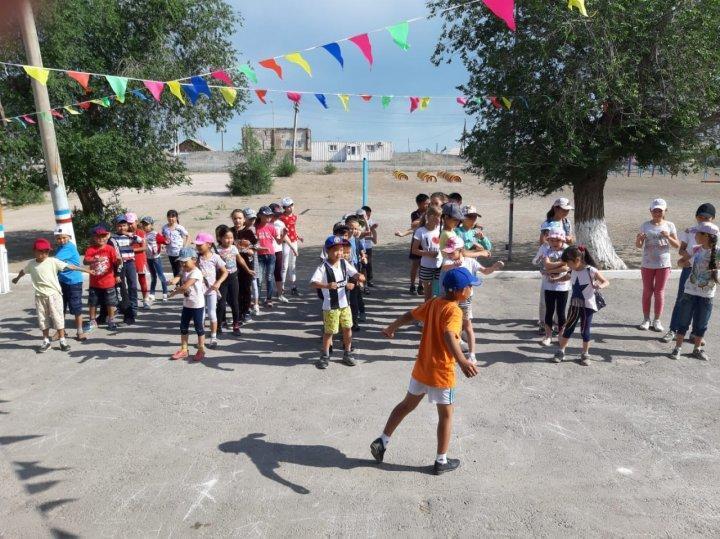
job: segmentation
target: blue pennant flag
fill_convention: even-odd
[[[19,124],[24,128],[26,129],[27,127],[25,123],[19,118],[13,118],[13,120]]]
[[[334,42],[321,46],[326,50],[340,63],[341,67],[345,68],[344,67],[344,62],[339,44]]]
[[[210,89],[205,79],[199,76],[191,76],[191,82],[198,94],[204,94],[211,98],[212,96]]]
[[[192,104],[194,105],[199,97],[199,93],[195,87],[191,84],[180,84],[185,93],[189,98]]]
[[[144,101],[148,101],[150,99],[145,95],[144,95],[142,91],[137,89],[131,92],[134,96]]]
[[[324,94],[314,94],[317,99],[325,109],[328,109],[328,104],[327,106],[326,98]]]

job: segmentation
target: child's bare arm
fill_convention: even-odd
[[[337,289],[337,283],[335,282],[329,283],[324,283],[313,281],[310,286],[316,289],[326,289],[333,290]]]
[[[20,279],[25,275],[26,275],[25,271],[22,269],[21,269],[17,276],[12,280],[13,284],[17,284]]]
[[[601,289],[606,288],[610,284],[608,280],[598,271],[597,271],[595,275],[595,281],[598,283],[595,286],[596,289]]]
[[[466,359],[460,346],[459,337],[455,332],[449,330],[444,332],[444,340],[447,347],[451,352],[466,377],[471,378],[478,374],[477,366]]]
[[[492,266],[486,268],[482,268],[480,271],[485,275],[489,275],[504,268],[504,262],[500,261],[496,261]]]
[[[405,313],[390,324],[382,331],[385,336],[389,338],[393,338],[397,330],[402,326],[410,324],[414,319],[412,315],[411,311],[408,311]]]

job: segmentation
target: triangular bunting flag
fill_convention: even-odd
[[[85,110],[89,110],[91,107],[91,102],[87,101],[86,102],[78,103],[78,105],[81,109]]]
[[[384,109],[387,108],[393,98],[393,96],[383,96],[381,101],[383,110]]]
[[[483,0],[484,4],[498,17],[504,21],[511,30],[515,31],[516,27],[514,16],[514,0]]]
[[[252,81],[253,83],[257,84],[258,81],[257,76],[254,70],[249,67],[251,66],[245,64],[238,67],[238,71],[246,76],[248,80]]]
[[[24,129],[27,129],[27,125],[21,119],[16,117],[17,118],[13,118],[13,120],[20,124]]]
[[[199,93],[193,84],[180,84],[185,93],[189,98],[193,106],[199,98]]]
[[[38,118],[43,121],[48,122],[52,122],[52,118],[50,114],[49,113],[45,111],[40,111],[42,112],[37,113]]]
[[[352,42],[358,47],[367,60],[371,68],[373,63],[372,46],[369,37],[367,33],[351,37],[348,39]]]
[[[229,86],[233,86],[233,83],[229,75],[226,71],[222,70],[218,70],[211,73],[211,77],[215,79],[223,82]]]
[[[80,72],[72,71],[67,71],[66,74],[80,84],[85,91],[89,91],[88,85],[90,77],[89,73]]]
[[[194,88],[198,94],[204,94],[211,98],[212,96],[211,92],[206,80],[199,76],[191,76],[191,82]]]
[[[136,97],[142,100],[143,101],[149,101],[149,99],[141,90],[137,89],[131,91],[131,93]]]
[[[21,117],[26,123],[31,124],[36,124],[36,122],[28,115],[24,115]]]
[[[523,103],[526,109],[530,109],[529,108],[528,102],[526,98],[522,96],[517,96],[517,99],[520,99]]]
[[[220,87],[220,91],[223,97],[229,106],[233,106],[237,96],[237,91],[235,88],[227,87]]]
[[[585,5],[585,0],[569,0],[568,4],[568,8],[572,11],[574,7],[577,7],[582,16],[588,17],[588,14]]]
[[[320,103],[325,109],[328,109],[328,104],[327,106],[326,98],[324,94],[314,94],[317,99]]]
[[[422,110],[427,109],[431,98],[429,97],[422,97],[420,101],[419,108]]]
[[[418,97],[411,97],[409,98],[410,104],[410,111],[411,113],[417,109],[419,104],[420,98]]]
[[[64,117],[60,112],[55,109],[52,109],[50,112],[52,116],[60,120],[63,120],[64,118]]]
[[[105,75],[106,79],[116,95],[119,102],[124,103],[128,79],[124,77],[115,76],[109,75]]]
[[[497,109],[501,109],[502,107],[502,105],[496,96],[489,96],[488,98],[493,106]]]
[[[405,50],[409,49],[408,39],[409,29],[409,23],[405,21],[389,27],[386,27],[394,41],[401,49]]]
[[[182,104],[186,104],[179,81],[168,81],[167,84],[171,92]]]
[[[287,92],[286,95],[289,100],[297,104],[299,104],[300,101],[302,96],[300,93],[292,92]]]
[[[258,98],[263,104],[267,104],[266,99],[267,90],[260,89],[256,89],[255,92]]]
[[[344,61],[339,44],[334,42],[323,45],[322,47],[330,53],[340,64],[343,69],[344,67]]]
[[[111,102],[109,97],[104,97],[100,99],[98,104],[106,108],[108,108],[111,106]]]
[[[259,62],[261,66],[274,71],[281,80],[282,78],[282,67],[278,64],[274,58],[270,58]]]
[[[298,65],[310,76],[312,76],[312,71],[310,66],[303,56],[298,52],[294,52],[286,55],[283,57],[288,61],[294,63]]]
[[[77,115],[81,114],[80,112],[74,109],[70,106],[65,106],[64,108],[69,114],[73,115]]]
[[[346,112],[349,110],[349,102],[350,96],[346,94],[339,94],[338,97],[342,103],[343,107]]]
[[[46,85],[49,75],[49,70],[41,67],[33,66],[23,65],[23,68],[28,75],[39,82],[43,85]]]
[[[510,100],[506,97],[501,97],[502,102],[504,105],[508,110],[510,109],[512,105],[512,101]]]
[[[463,97],[457,97],[456,100],[456,102],[462,106],[465,106],[467,103],[467,98]]]
[[[372,101],[371,100],[373,96],[371,95],[364,94],[359,96],[365,101],[366,102]]]
[[[144,80],[143,83],[145,87],[149,90],[153,97],[157,102],[161,101],[161,95],[163,92],[166,83],[160,81],[156,81]]]

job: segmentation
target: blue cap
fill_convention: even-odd
[[[116,224],[123,222],[128,222],[125,214],[120,214],[113,219],[113,223]]]
[[[326,250],[334,246],[338,245],[343,246],[346,240],[338,236],[332,235],[325,240],[324,246]]]
[[[197,259],[198,255],[197,256],[197,252],[194,248],[188,247],[183,247],[179,252],[178,261],[182,262],[187,261],[191,259]]]
[[[444,276],[442,284],[446,291],[456,291],[461,290],[469,286],[477,286],[481,284],[482,280],[473,276],[467,268],[460,267],[462,268],[456,268],[449,271]]]

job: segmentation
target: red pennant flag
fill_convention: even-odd
[[[411,113],[418,108],[419,103],[421,98],[417,97],[410,97],[410,111]]]
[[[300,101],[302,96],[301,94],[294,92],[287,92],[286,94],[288,99],[293,102],[299,104]]]
[[[229,86],[234,86],[233,82],[227,72],[223,70],[218,70],[211,73],[212,77],[223,82]]]
[[[70,77],[77,81],[82,87],[86,91],[88,91],[88,86],[90,75],[89,73],[80,72],[72,71],[67,71],[66,74]]]
[[[374,96],[365,94],[360,96],[364,101],[369,102],[372,98]]]
[[[64,116],[58,111],[54,109],[53,109],[50,111],[52,116],[60,120],[64,120]]]
[[[483,0],[484,4],[497,16],[503,20],[510,29],[514,31],[516,30],[516,26],[514,18],[514,0]]]
[[[349,40],[355,44],[361,51],[367,60],[371,68],[373,63],[372,46],[368,34],[366,33],[349,38]]]
[[[83,102],[78,104],[79,107],[84,110],[88,110],[90,109],[92,104],[88,101],[89,102]]]
[[[463,97],[457,97],[456,100],[456,102],[462,106],[465,106],[467,102],[467,98]]]
[[[281,80],[282,78],[282,69],[280,65],[272,58],[258,62],[261,66],[274,71]]]
[[[268,90],[256,89],[255,92],[258,98],[263,104],[267,104],[265,97],[266,97],[267,91]]]
[[[36,123],[29,115],[25,115],[21,117],[26,123],[31,124],[36,124]]]
[[[489,96],[488,98],[493,106],[497,109],[499,109],[504,108],[502,104],[496,96]]]

